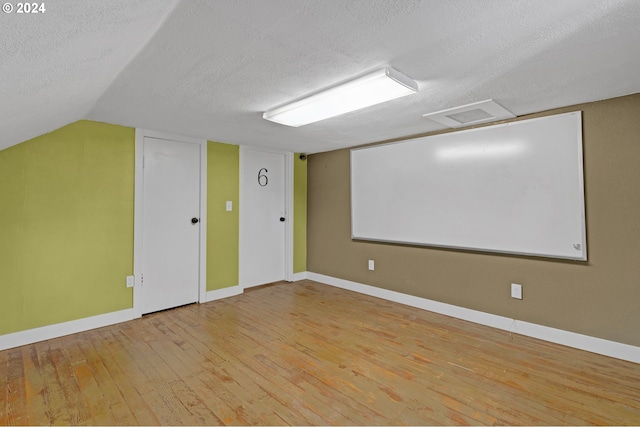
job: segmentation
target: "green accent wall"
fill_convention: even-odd
[[[89,121],[80,121],[0,152],[0,335],[116,311],[132,307],[132,290],[125,287],[125,277],[133,273],[134,129]]]
[[[294,249],[294,262],[293,260],[294,273],[299,273],[307,270],[306,259],[307,261],[307,161],[300,160],[300,153],[294,154]]]
[[[239,146],[208,141],[207,150],[207,291],[238,285],[239,246]],[[232,201],[234,209],[230,212],[226,211],[226,201]]]
[[[125,287],[125,278],[133,273],[135,131],[131,128],[83,120],[17,145],[0,151],[0,335],[132,308],[132,290]],[[207,212],[207,291],[238,285],[239,205],[239,146],[208,141]],[[307,166],[296,154],[294,162],[294,272],[306,272]],[[233,211],[226,212],[226,201],[233,201]]]

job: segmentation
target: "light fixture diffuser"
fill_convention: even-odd
[[[416,82],[394,69],[387,67],[299,100],[263,113],[263,118],[274,122],[293,127],[297,127],[363,108],[415,93],[419,90]]]
[[[492,99],[486,100],[448,109],[432,113],[424,114],[423,117],[430,119],[451,128],[456,128],[495,121],[516,117],[513,113],[503,107]]]

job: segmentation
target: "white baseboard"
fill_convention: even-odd
[[[0,351],[59,337],[115,324],[127,321],[132,320],[136,317],[132,308],[61,323],[8,334],[4,335],[0,335]],[[242,294],[243,290],[239,285],[226,288],[206,292],[206,302],[212,301],[237,295]]]
[[[0,336],[0,350],[4,350],[46,340],[111,325],[127,321],[134,319],[134,312],[132,308],[118,311],[89,317],[17,332]]]
[[[242,287],[237,285],[229,287],[223,288],[206,292],[206,301],[203,302],[208,302],[226,298],[242,294],[244,291]]]
[[[640,364],[640,347],[633,346],[518,320],[431,300],[359,283],[310,272],[294,273],[294,281],[309,279],[322,283],[437,313],[539,339]],[[0,336],[0,350],[3,350],[115,324],[135,319],[133,308],[114,312],[8,334]],[[243,289],[240,285],[206,292],[207,302],[243,294]]]
[[[308,272],[306,271],[304,272],[294,273],[293,275],[293,279],[292,281],[294,282],[307,279],[308,277]]]
[[[571,332],[522,321],[515,320],[516,327],[514,332],[523,335],[579,349],[636,363],[640,363],[640,347]]]
[[[308,272],[306,278],[322,283],[414,307],[476,323],[551,342],[599,354],[633,362],[640,363],[640,347],[625,344],[522,321],[427,299],[359,283],[320,274]]]

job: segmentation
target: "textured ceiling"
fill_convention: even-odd
[[[216,141],[306,152],[317,152],[422,133],[443,128],[422,114],[492,98],[517,115],[568,105],[640,92],[640,0],[233,0],[199,1],[153,0],[110,0],[105,2],[58,0],[46,3],[46,13],[35,15],[1,14],[0,19],[0,150],[77,120],[88,119],[197,137]],[[295,129],[261,119],[262,112],[323,88],[385,66],[391,66],[419,82],[420,93]]]

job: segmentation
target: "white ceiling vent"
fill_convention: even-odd
[[[423,117],[430,119],[449,127],[455,128],[505,119],[514,117],[516,116],[491,99],[483,101],[469,104],[462,106],[444,110],[433,113],[424,114]]]

